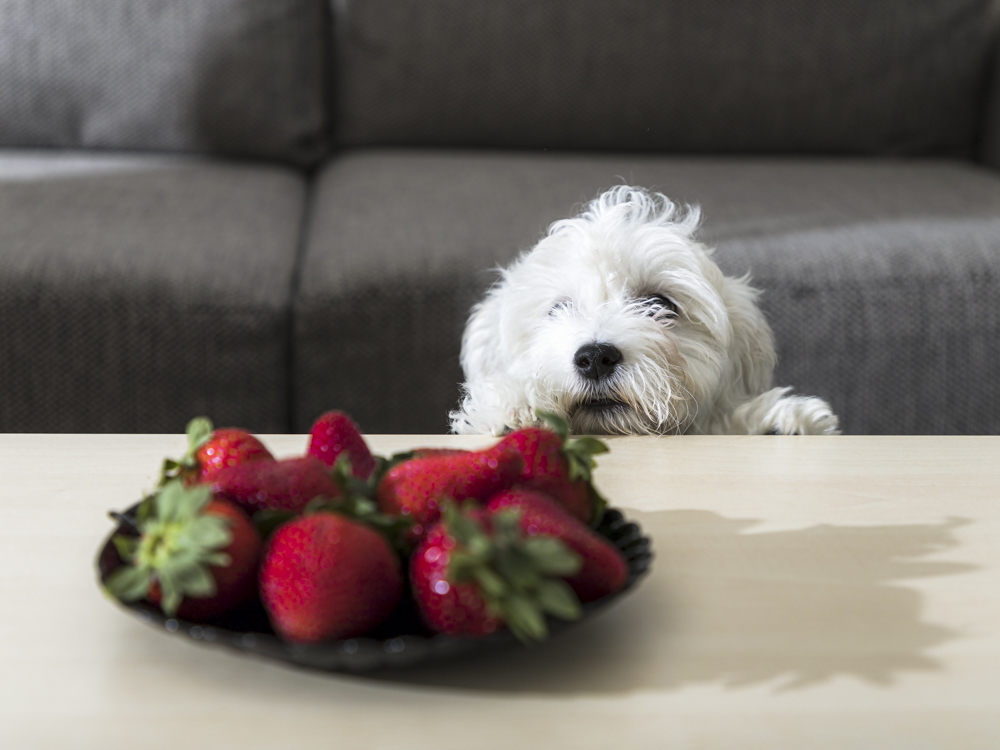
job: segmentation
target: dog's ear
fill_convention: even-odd
[[[723,299],[728,312],[732,329],[732,337],[730,347],[730,361],[732,368],[730,375],[730,393],[742,393],[744,397],[751,398],[769,389],[776,360],[773,333],[757,303],[759,292],[749,285],[748,277],[738,278],[726,277],[721,290]]]
[[[533,415],[522,384],[510,375],[508,361],[503,358],[501,329],[503,306],[497,286],[487,295],[484,301],[474,307],[463,336],[461,362],[466,379],[462,387],[463,394],[459,409],[450,414],[452,431],[461,434],[491,434],[497,436],[533,421]]]
[[[461,363],[466,381],[478,381],[497,374],[502,366],[499,353],[500,329],[500,303],[497,296],[497,286],[486,295],[484,300],[473,307],[462,338],[461,353]]]

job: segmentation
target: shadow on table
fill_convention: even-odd
[[[620,603],[548,643],[529,649],[511,649],[454,662],[372,674],[376,680],[449,688],[565,694],[595,694],[650,689],[673,689],[700,683],[719,683],[732,688],[776,681],[780,690],[802,688],[847,674],[875,684],[889,685],[900,672],[940,670],[929,650],[960,634],[922,619],[921,595],[903,584],[907,580],[967,572],[976,569],[973,565],[927,559],[931,555],[958,545],[952,530],[969,522],[957,518],[940,524],[867,527],[818,526],[800,530],[745,534],[758,521],[726,518],[707,511],[680,510],[630,514],[652,538],[655,556],[650,577]]]

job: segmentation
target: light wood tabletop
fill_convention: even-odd
[[[105,512],[129,506],[153,485],[161,457],[184,453],[181,435],[0,435],[0,748],[400,748],[405,750],[511,747],[582,748],[906,748],[1000,748],[1000,437],[720,437],[614,438],[595,475],[599,488],[652,538],[655,557],[650,575],[614,605],[546,644],[379,674],[319,673],[206,645],[143,624],[103,596],[96,583],[94,555],[113,526]],[[368,436],[371,447],[382,454],[420,445],[481,446],[490,439],[435,436]],[[302,452],[305,436],[263,436],[279,457]]]

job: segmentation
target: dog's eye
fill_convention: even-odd
[[[556,315],[561,312],[570,308],[571,306],[571,301],[567,299],[557,301],[549,310],[549,315],[552,316]]]
[[[644,298],[643,303],[650,317],[668,319],[673,319],[678,317],[678,307],[674,301],[663,295],[655,294]]]

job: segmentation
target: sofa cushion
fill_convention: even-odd
[[[460,337],[469,309],[496,277],[492,270],[533,245],[552,221],[570,215],[605,188],[623,182],[659,189],[676,200],[701,204],[704,215],[700,238],[717,248],[716,259],[733,276],[750,271],[776,335],[780,359],[774,383],[830,399],[849,433],[1000,433],[1000,228],[1000,178],[991,171],[951,161],[689,158],[373,151],[353,153],[331,162],[321,173],[296,310],[296,428],[303,431],[321,410],[340,406],[355,414],[364,430],[376,432],[443,432],[458,398]]]
[[[995,168],[1000,168],[1000,45],[994,49],[991,66],[986,100],[984,104],[980,130],[981,141],[978,156],[982,162]]]
[[[308,163],[317,159],[324,147],[324,51],[328,37],[325,0],[0,0],[0,146],[133,149],[200,152]]]
[[[285,168],[250,167],[186,158],[0,152],[0,411],[0,431],[79,432],[179,432],[190,417],[206,412],[217,422],[277,433],[288,429],[288,362],[290,295],[305,197],[304,179]]]
[[[878,0],[804,1],[576,0],[345,0],[336,3],[338,138],[344,145],[448,145],[575,149],[634,149],[675,152],[822,152],[890,154],[969,153],[973,150],[989,53],[998,23],[991,2],[972,0]]]

